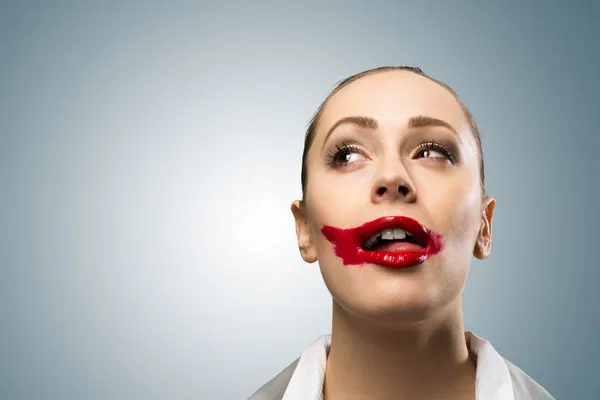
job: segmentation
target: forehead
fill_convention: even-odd
[[[421,115],[441,119],[449,123],[459,132],[468,131],[469,127],[464,112],[455,96],[445,88],[437,83],[427,78],[408,71],[386,71],[369,74],[349,84],[341,89],[330,98],[323,110],[320,122],[320,131],[326,130],[339,119],[349,116],[368,116],[377,119],[381,124],[403,126],[411,117]]]

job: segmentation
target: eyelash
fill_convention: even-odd
[[[344,157],[353,153],[361,153],[360,149],[355,144],[349,143],[343,143],[337,146],[328,153],[326,161],[328,165],[337,166],[342,166],[348,165],[343,161],[343,157]]]
[[[338,145],[328,153],[326,161],[328,165],[342,167],[347,165],[343,159],[344,157],[353,153],[361,153],[361,152],[358,146],[352,143],[343,143]],[[428,140],[419,144],[416,149],[418,153],[427,150],[433,150],[438,152],[445,156],[452,164],[456,163],[456,159],[450,149],[441,143],[434,140]]]
[[[456,164],[456,159],[450,149],[441,143],[434,140],[428,140],[422,143],[416,148],[419,153],[425,150],[433,150],[438,152],[445,156],[452,164]]]

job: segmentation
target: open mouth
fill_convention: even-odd
[[[373,264],[393,268],[411,267],[422,263],[430,257],[443,249],[442,235],[431,230],[411,218],[399,216],[386,216],[353,228],[338,228],[330,226],[323,226],[322,233],[334,246],[335,254],[340,257],[345,265]]]
[[[388,251],[393,247],[399,247],[394,245],[394,243],[403,243],[415,245],[425,249],[426,244],[416,238],[412,233],[400,228],[392,228],[390,229],[386,229],[370,237],[362,243],[362,249],[369,251]]]

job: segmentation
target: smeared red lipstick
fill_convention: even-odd
[[[389,216],[380,218],[357,227],[345,229],[328,226],[323,226],[322,233],[334,246],[335,254],[340,257],[345,265],[373,264],[391,268],[404,268],[418,265],[443,249],[442,235],[431,230],[408,217]],[[367,250],[362,246],[366,240],[384,230],[394,228],[402,229],[412,234],[415,240],[423,246],[399,242],[397,246],[391,245],[385,250]]]

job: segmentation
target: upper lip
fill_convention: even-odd
[[[360,226],[355,228],[357,244],[361,247],[365,241],[371,237],[387,229],[392,229],[397,228],[405,230],[407,233],[411,234],[417,243],[424,247],[427,247],[430,241],[431,235],[431,230],[421,224],[412,218],[401,216],[385,216],[371,221],[367,222]]]

